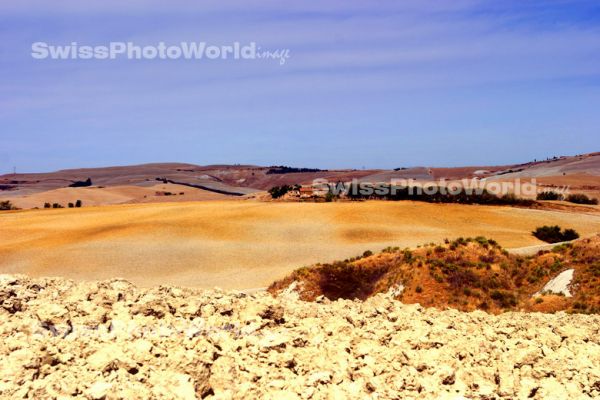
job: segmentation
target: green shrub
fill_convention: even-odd
[[[564,244],[557,245],[552,248],[552,251],[556,253],[560,253],[565,252],[569,249],[570,249],[574,246],[570,243],[562,243]]]
[[[513,307],[517,305],[517,299],[512,293],[505,291],[498,290],[494,290],[490,293],[490,297],[499,304],[502,308],[506,308]]]
[[[78,199],[75,204],[75,207],[79,208],[82,207],[82,201]]]
[[[422,293],[423,291],[422,287],[421,286],[417,286],[415,289],[415,292],[418,293]]]
[[[413,254],[409,249],[405,249],[403,252],[403,258],[406,263],[412,263],[414,259]]]
[[[281,186],[277,186],[273,187],[268,191],[272,198],[275,199],[280,198],[291,190],[293,190],[293,187],[288,185],[283,185]]]
[[[479,236],[474,239],[480,246],[481,246],[486,249],[489,247],[490,243],[487,238],[486,238],[482,236]]]
[[[44,208],[50,208],[52,207],[50,203],[46,202],[45,204],[44,202]]]
[[[553,263],[550,266],[550,270],[553,272],[557,272],[564,267],[561,261],[557,259],[555,259]]]

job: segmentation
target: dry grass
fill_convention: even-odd
[[[120,205],[76,209],[11,211],[0,213],[0,272],[29,274],[33,276],[63,276],[76,279],[106,279],[120,276],[142,286],[165,284],[202,287],[245,288],[263,287],[289,273],[299,266],[342,259],[358,254],[367,249],[377,250],[388,246],[413,247],[425,242],[441,242],[447,237],[482,235],[495,238],[504,247],[518,247],[542,243],[529,234],[537,225],[552,224],[574,228],[584,237],[600,230],[600,216],[505,207],[377,201],[354,203],[266,203],[236,200],[230,201]]]
[[[366,254],[360,257],[298,269],[284,279],[273,283],[269,289],[274,294],[295,282],[299,283],[301,299],[312,301],[322,295],[330,299],[346,298],[363,300],[377,293],[386,292],[396,285],[402,285],[405,289],[399,296],[403,302],[441,308],[451,307],[466,311],[481,309],[495,313],[507,310],[522,310],[550,312],[561,310],[584,313],[600,313],[600,236],[578,240],[573,244],[558,245],[550,251],[541,251],[533,257],[523,257],[510,254],[493,240],[482,237],[455,240],[442,245],[429,244],[415,250],[389,248],[376,255]],[[574,269],[574,278],[570,286],[573,297],[545,294],[536,296],[548,281],[566,269]]]

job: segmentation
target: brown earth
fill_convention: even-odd
[[[244,289],[266,286],[301,266],[351,257],[370,249],[374,251],[390,246],[413,247],[426,242],[441,242],[446,238],[481,236],[494,238],[504,247],[518,247],[541,244],[531,233],[537,226],[557,224],[565,228],[574,228],[583,236],[600,232],[600,216],[563,212],[502,207],[411,202],[385,202],[377,201],[338,203],[268,203],[238,200],[225,201],[140,204],[64,209],[8,211],[0,213],[0,273],[25,273],[32,276],[61,276],[81,280],[93,280],[123,277],[143,286],[163,284]]]

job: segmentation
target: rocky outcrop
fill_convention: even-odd
[[[542,289],[539,293],[550,293],[561,294],[567,297],[572,297],[569,287],[573,279],[574,271],[573,269],[569,269],[562,272],[548,282]]]
[[[166,287],[139,289],[120,279],[88,284],[56,279],[31,279],[21,276],[0,277],[0,357],[0,398],[61,398],[114,399],[275,398],[280,399],[361,398],[529,398],[600,398],[600,317],[583,315],[506,313],[496,316],[480,312],[439,311],[401,303],[384,293],[362,301],[320,299],[312,303],[302,302],[291,290],[276,298],[267,293],[241,294]]]

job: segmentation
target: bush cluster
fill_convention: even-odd
[[[51,203],[47,202],[45,203],[44,204],[44,208],[48,209],[51,208],[57,209],[58,208],[64,208],[64,206],[58,203]],[[68,204],[68,208],[78,208],[82,207],[82,201],[78,199],[75,203],[69,202]]]
[[[584,194],[571,194],[567,196],[566,200],[573,203],[580,204],[597,205],[599,200],[595,198],[591,198]]]
[[[539,200],[563,200],[564,196],[560,193],[553,191],[545,191],[538,193],[536,199]]]
[[[561,229],[558,225],[553,226],[544,226],[536,228],[537,229],[531,233],[537,238],[548,243],[554,243],[573,240],[579,238],[579,234],[575,230],[571,229],[566,229],[562,232]]]
[[[420,191],[414,188],[404,187],[395,187],[393,191],[388,184],[381,184],[373,185],[366,190],[364,184],[360,187],[356,187],[353,183],[349,188],[347,195],[350,199],[356,200],[373,199],[379,199],[396,201],[403,200],[423,201],[433,203],[448,203],[471,204],[494,205],[507,205],[530,206],[536,202],[529,199],[519,198],[512,194],[506,194],[502,196],[498,196],[484,189],[479,192],[474,190],[470,193],[464,190],[457,194],[452,194],[435,187],[430,187]]]

